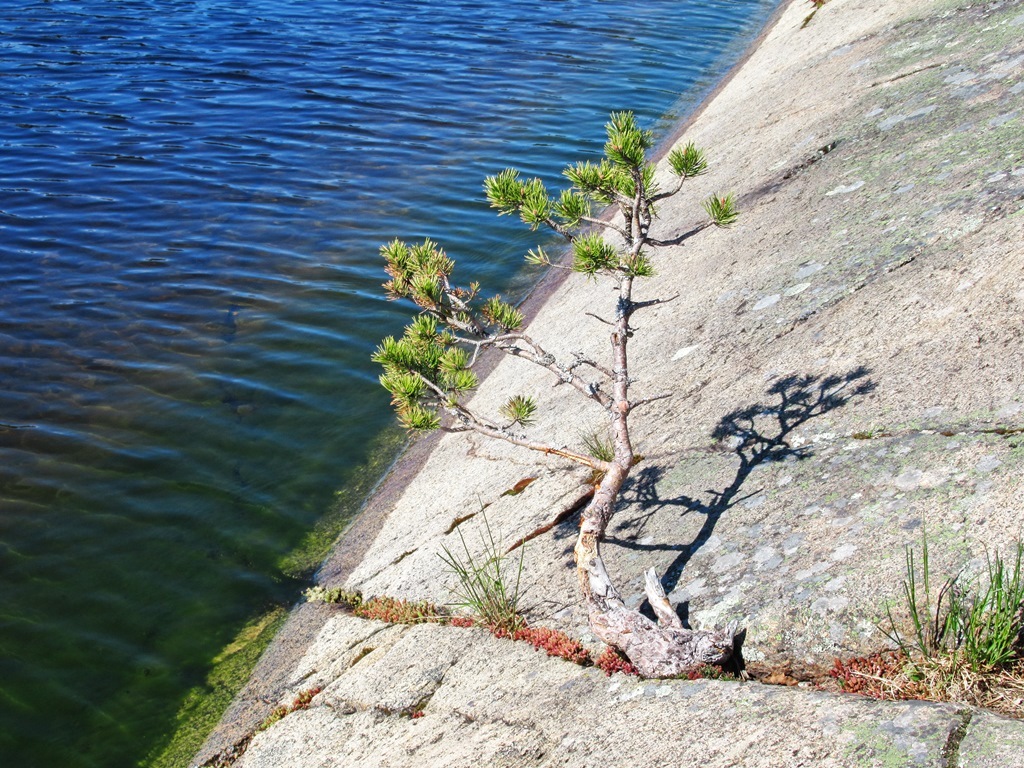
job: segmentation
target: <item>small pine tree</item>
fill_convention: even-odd
[[[454,263],[434,241],[412,244],[396,240],[380,248],[390,280],[383,286],[391,299],[410,299],[421,309],[400,338],[385,337],[372,358],[384,367],[380,382],[389,391],[400,422],[409,430],[472,431],[588,466],[603,478],[583,516],[575,554],[581,589],[588,606],[592,631],[607,644],[619,648],[645,676],[672,676],[700,665],[725,661],[733,653],[733,628],[723,633],[685,631],[652,570],[647,577],[647,595],[658,616],[658,624],[625,607],[607,574],[598,548],[635,459],[628,423],[633,411],[668,394],[630,400],[628,345],[634,312],[666,300],[637,301],[632,298],[634,280],[654,276],[648,249],[664,244],[649,235],[657,203],[678,193],[687,179],[707,172],[706,154],[691,143],[672,150],[667,159],[676,181],[665,191],[655,182],[655,165],[646,158],[653,142],[651,132],[640,129],[631,111],[611,114],[602,160],[571,165],[564,172],[572,187],[553,197],[539,179],[525,180],[512,168],[484,180],[487,199],[501,214],[516,215],[534,230],[546,226],[568,241],[572,257],[567,268],[592,278],[605,278],[614,286],[614,318],[609,320],[611,361],[607,366],[577,353],[572,360],[559,360],[524,330],[523,313],[500,296],[482,297],[478,283],[461,286],[453,281]],[[539,405],[530,395],[511,394],[496,414],[481,414],[466,403],[478,380],[473,368],[486,348],[493,348],[544,368],[608,414],[612,438],[610,453],[574,449],[530,437],[522,430],[532,422]],[[732,195],[714,195],[703,203],[710,218],[704,226],[729,227],[738,217]],[[616,206],[620,216],[607,220],[593,216],[594,206]],[[556,266],[539,247],[526,256],[533,263]]]

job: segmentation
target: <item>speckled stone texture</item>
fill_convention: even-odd
[[[969,722],[961,744],[963,714],[954,706],[920,702],[883,703],[855,696],[836,696],[783,687],[716,681],[645,681],[588,670],[543,655],[525,644],[496,640],[484,631],[421,626],[368,637],[365,644],[374,649],[330,682],[308,710],[294,713],[255,738],[238,765],[244,768],[440,765],[451,766],[709,766],[946,766],[953,745],[965,765],[1024,765],[1014,748],[1024,737],[1024,724],[977,713]],[[351,637],[374,624],[339,615],[330,621],[331,632]],[[333,655],[325,649],[324,663],[333,663]],[[420,708],[424,715],[414,718],[409,713]]]

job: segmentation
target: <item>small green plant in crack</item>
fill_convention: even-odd
[[[694,680],[703,679],[733,681],[738,680],[737,676],[717,665],[704,665],[679,676],[680,679]]]
[[[906,611],[911,631],[907,637],[900,633],[890,607],[886,607],[889,629],[886,633],[908,657],[930,660],[946,656],[956,656],[975,673],[1004,666],[1020,656],[1024,639],[1024,575],[1022,571],[1024,543],[1017,542],[1015,555],[1006,560],[998,553],[986,555],[987,572],[981,580],[967,581],[962,573],[945,580],[933,601],[932,582],[927,537],[923,537],[920,572],[913,551],[908,545],[906,555],[907,577],[903,584]]]
[[[905,616],[898,622],[887,605],[889,627],[881,629],[897,645],[897,649],[867,656],[837,660],[831,674],[842,690],[888,700],[919,699],[962,703],[985,708],[1015,718],[1024,719],[1024,597],[1024,546],[1018,541],[1010,558],[995,554],[986,556],[987,567],[980,579],[968,580],[962,572],[943,582],[933,600],[932,570],[925,538],[920,563],[909,546],[907,552],[907,577],[904,583]]]
[[[341,588],[330,588],[319,585],[315,585],[302,592],[307,602],[321,602],[329,604],[342,604],[353,610],[357,609],[363,605],[363,600],[361,594]]]
[[[987,578],[968,599],[955,603],[957,631],[962,635],[962,645],[965,656],[975,671],[1003,666],[1020,655],[1024,648],[1024,583],[1021,566],[1024,555],[1024,544],[1017,542],[1015,556],[1011,560],[1004,560],[997,552],[993,555],[986,554]]]
[[[339,605],[350,611],[357,617],[389,623],[410,625],[432,622],[445,624],[454,621],[441,608],[427,601],[417,601],[401,599],[385,596],[378,596],[364,599],[360,593],[338,588],[328,588],[315,585],[304,592],[307,602],[320,602]]]
[[[611,462],[614,457],[614,446],[611,440],[597,431],[581,434],[580,438],[588,454],[593,457],[602,461]]]
[[[1024,544],[1016,542],[1014,555],[1005,558],[998,553],[986,555],[987,569],[979,579],[968,579],[963,572],[945,580],[934,594],[927,538],[923,541],[920,564],[909,546],[906,553],[907,575],[903,587],[906,618],[898,623],[889,605],[886,609],[889,627],[881,630],[899,647],[883,665],[869,664],[866,673],[860,668],[871,659],[854,660],[842,666],[855,677],[871,678],[870,689],[863,692],[883,698],[953,701],[986,707],[1017,718],[1024,717],[1024,702],[1019,695],[1024,689]]]
[[[595,430],[593,432],[581,434],[580,438],[588,455],[602,462],[611,462],[614,458],[614,446],[612,440]],[[596,487],[606,475],[601,469],[593,468],[588,482]]]
[[[493,630],[502,630],[510,634],[526,625],[519,611],[525,547],[519,547],[518,563],[502,551],[486,516],[482,513],[483,529],[481,533],[482,553],[474,555],[460,529],[457,529],[461,545],[462,554],[443,546],[443,552],[439,555],[449,570],[457,578],[453,593],[457,599],[452,605],[466,609]]]
[[[944,646],[944,642],[952,624],[952,611],[942,605],[947,602],[956,579],[948,579],[940,589],[933,608],[930,561],[927,535],[923,535],[921,560],[919,572],[914,551],[908,544],[905,552],[907,576],[903,583],[904,600],[910,631],[906,636],[900,633],[897,622],[892,613],[892,605],[886,604],[886,615],[890,629],[881,629],[899,648],[909,658],[913,653],[924,659],[934,658]]]
[[[855,432],[851,435],[853,439],[860,440],[871,440],[891,436],[892,433],[883,427],[876,425],[874,425],[866,430],[862,430]]]
[[[301,710],[309,708],[313,698],[322,691],[322,687],[314,687],[301,692],[296,697],[290,705],[281,705],[275,708],[271,713],[257,728],[257,732],[264,731],[291,713]]]

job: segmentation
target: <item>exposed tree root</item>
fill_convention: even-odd
[[[653,567],[645,574],[645,592],[658,620],[657,624],[637,611],[628,609],[611,581],[600,553],[599,542],[611,517],[615,501],[628,473],[628,468],[614,465],[585,511],[575,551],[579,585],[588,607],[590,628],[601,641],[620,650],[643,677],[672,677],[689,673],[708,664],[723,665],[732,659],[736,650],[736,624],[721,631],[687,630],[670,604],[660,581]]]

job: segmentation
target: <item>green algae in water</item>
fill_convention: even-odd
[[[213,667],[204,684],[193,688],[186,695],[176,717],[175,731],[166,743],[151,753],[142,764],[150,768],[180,768],[189,764],[236,695],[245,684],[261,655],[287,620],[288,612],[284,607],[276,607],[245,626],[236,637],[213,661]]]
[[[308,576],[328,555],[332,546],[355,516],[361,506],[387,472],[407,439],[405,433],[395,425],[383,431],[373,442],[367,462],[358,470],[351,474],[350,482],[337,492],[330,511],[323,516],[295,549],[280,560],[279,569],[287,578],[298,579]]]
[[[143,763],[148,768],[176,768],[187,765],[217,724],[235,697],[245,685],[264,651],[287,620],[288,612],[284,606],[278,606],[247,623],[236,636],[211,662],[212,668],[204,683],[193,687],[185,696],[175,718],[174,731],[165,744],[154,750]],[[406,443],[405,433],[395,425],[384,430],[371,444],[367,461],[350,473],[352,481],[336,492],[333,505],[295,549],[280,560],[279,570],[292,584],[309,575],[325,559],[343,531],[355,518],[360,509],[390,468]]]

